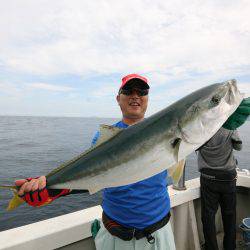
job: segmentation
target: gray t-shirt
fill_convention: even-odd
[[[236,130],[233,131],[222,128],[220,128],[215,135],[198,150],[198,168],[200,172],[204,168],[212,169],[217,170],[231,170],[235,169],[236,165],[236,161],[233,155],[233,149],[237,150],[241,150],[242,146],[242,142]]]

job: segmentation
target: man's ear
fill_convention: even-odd
[[[120,99],[120,95],[118,95],[117,94],[116,99],[119,105]]]

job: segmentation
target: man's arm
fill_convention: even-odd
[[[91,146],[95,146],[95,145],[97,142],[100,136],[100,131],[97,131],[94,136],[91,143]]]
[[[237,150],[238,151],[242,150],[242,141],[239,136],[239,134],[237,130],[234,130],[234,131],[231,138],[232,142],[233,149]]]
[[[45,205],[50,203],[56,199],[62,196],[68,195],[71,191],[69,189],[65,189],[51,190],[46,188],[46,177],[44,176],[39,176],[41,177],[32,178],[17,180],[15,181],[15,185],[21,188],[19,188],[18,195],[27,203],[31,206],[37,207]]]

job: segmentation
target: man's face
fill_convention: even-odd
[[[148,95],[145,95],[141,96],[140,93],[141,88],[135,85],[133,87],[133,85],[129,88],[129,92],[125,94],[121,92],[117,97],[117,101],[121,109],[124,118],[131,119],[143,119],[147,108],[148,102]]]

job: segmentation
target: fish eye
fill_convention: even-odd
[[[211,103],[214,105],[218,105],[220,103],[221,97],[218,95],[214,95],[211,99]]]

